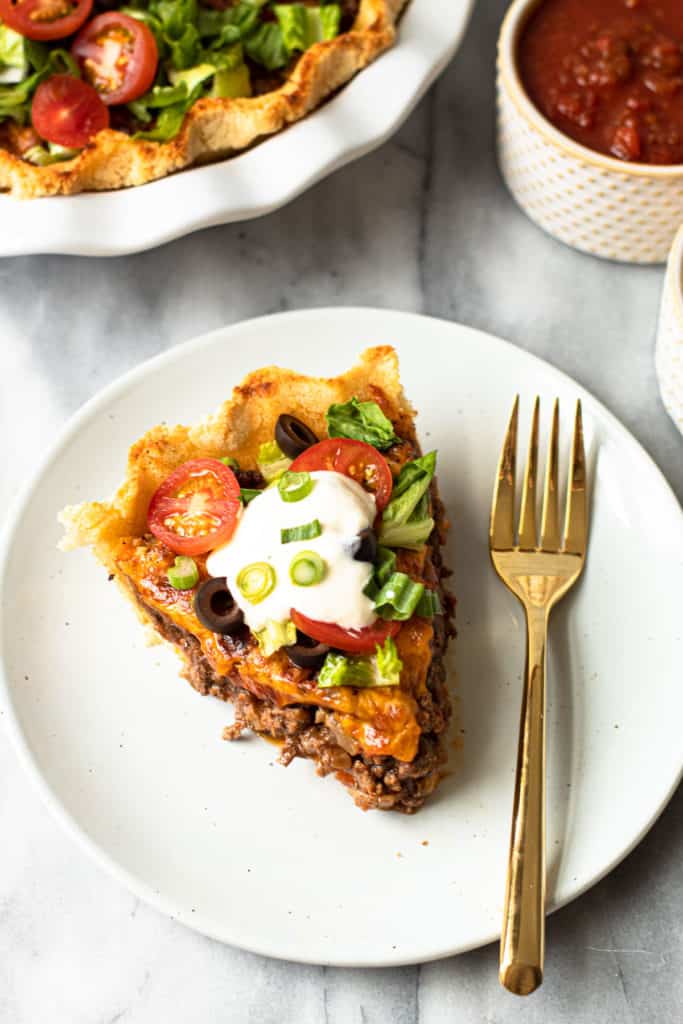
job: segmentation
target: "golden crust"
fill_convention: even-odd
[[[23,198],[130,187],[158,179],[194,164],[231,155],[303,118],[391,45],[395,39],[397,18],[408,0],[360,0],[359,10],[352,30],[332,40],[314,45],[301,57],[287,81],[277,90],[257,97],[237,99],[201,99],[190,109],[178,135],[167,144],[132,138],[120,131],[104,130],[73,160],[45,167],[36,167],[0,147],[0,191],[9,191],[14,197]]]
[[[399,379],[397,354],[389,345],[366,349],[355,367],[335,378],[313,378],[275,367],[267,367],[251,373],[216,412],[193,426],[156,426],[134,444],[129,453],[126,479],[110,502],[89,502],[65,508],[59,517],[66,530],[60,546],[65,550],[91,545],[100,561],[112,572],[116,570],[115,555],[120,537],[141,537],[146,531],[147,510],[152,495],[166,477],[178,466],[191,458],[233,455],[244,469],[255,468],[259,445],[273,439],[276,420],[281,413],[288,412],[301,418],[321,437],[326,435],[325,413],[331,403],[348,401],[354,394],[361,400],[376,400],[391,420],[411,434],[414,412],[404,395]]]

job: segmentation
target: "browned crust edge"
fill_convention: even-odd
[[[74,159],[45,167],[34,166],[4,149],[0,149],[0,191],[8,191],[15,199],[125,188],[156,180],[197,163],[229,156],[303,118],[393,44],[396,33],[396,22],[407,0],[361,0],[357,17],[352,30],[332,40],[314,45],[300,58],[288,80],[277,90],[257,97],[238,99],[200,99],[190,110],[177,137],[166,144],[137,139],[111,129],[103,131]]]

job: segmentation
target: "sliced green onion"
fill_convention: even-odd
[[[394,551],[382,546],[378,546],[377,551],[377,560],[375,564],[374,575],[376,581],[379,587],[382,587],[387,581],[395,569],[396,561],[397,557]]]
[[[281,529],[281,543],[285,544],[291,542],[313,539],[321,535],[322,531],[321,525],[318,519],[315,519],[309,523],[294,527]]]
[[[269,657],[283,646],[291,645],[296,643],[296,627],[292,621],[278,622],[269,619],[264,627],[254,633],[260,649],[264,656]]]
[[[296,555],[290,564],[290,577],[293,583],[299,586],[309,586],[317,584],[323,580],[326,570],[326,563],[318,553],[313,551],[303,551]]]
[[[188,590],[193,588],[198,583],[199,577],[199,572],[196,564],[192,558],[185,556],[176,556],[174,564],[167,571],[167,576],[169,581],[174,588],[178,590]]]
[[[442,613],[443,611],[439,595],[436,591],[426,588],[415,609],[414,614],[420,617],[427,618],[431,618]]]
[[[245,488],[240,488],[240,499],[245,506],[255,498],[263,493],[263,490],[259,489]]]
[[[380,617],[386,620],[406,621],[413,615],[425,591],[424,584],[415,582],[404,573],[394,571],[375,598],[375,610]]]
[[[276,582],[276,575],[272,566],[264,562],[256,562],[245,567],[237,574],[236,585],[246,600],[253,604],[257,604],[264,600],[274,589]]]
[[[227,457],[222,457],[218,460],[228,467],[234,470],[239,470],[239,463],[233,457],[225,456]]]
[[[260,445],[258,456],[258,466],[265,480],[269,483],[279,478],[288,468],[291,464],[292,460],[287,457],[281,450],[276,441],[271,441]]]
[[[297,472],[285,471],[279,479],[277,483],[278,489],[282,500],[289,503],[299,501],[306,497],[310,493],[313,488],[314,482],[308,472]]]

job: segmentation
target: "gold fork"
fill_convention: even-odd
[[[500,956],[500,982],[513,993],[527,996],[542,984],[544,957],[545,853],[545,780],[546,654],[548,622],[551,610],[578,579],[585,561],[588,527],[585,459],[580,401],[577,402],[567,494],[564,539],[560,538],[558,482],[559,402],[554,405],[543,498],[540,546],[536,526],[536,493],[538,460],[539,398],[535,401],[522,496],[518,540],[514,528],[516,456],[519,400],[516,396],[499,463],[492,504],[489,543],[491,558],[497,574],[524,606],[527,624],[527,651]]]

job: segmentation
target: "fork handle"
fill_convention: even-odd
[[[501,941],[499,978],[504,987],[517,995],[528,995],[541,985],[543,978],[545,936],[545,751],[547,610],[533,607],[527,609],[527,654],[522,705],[507,880]]]

